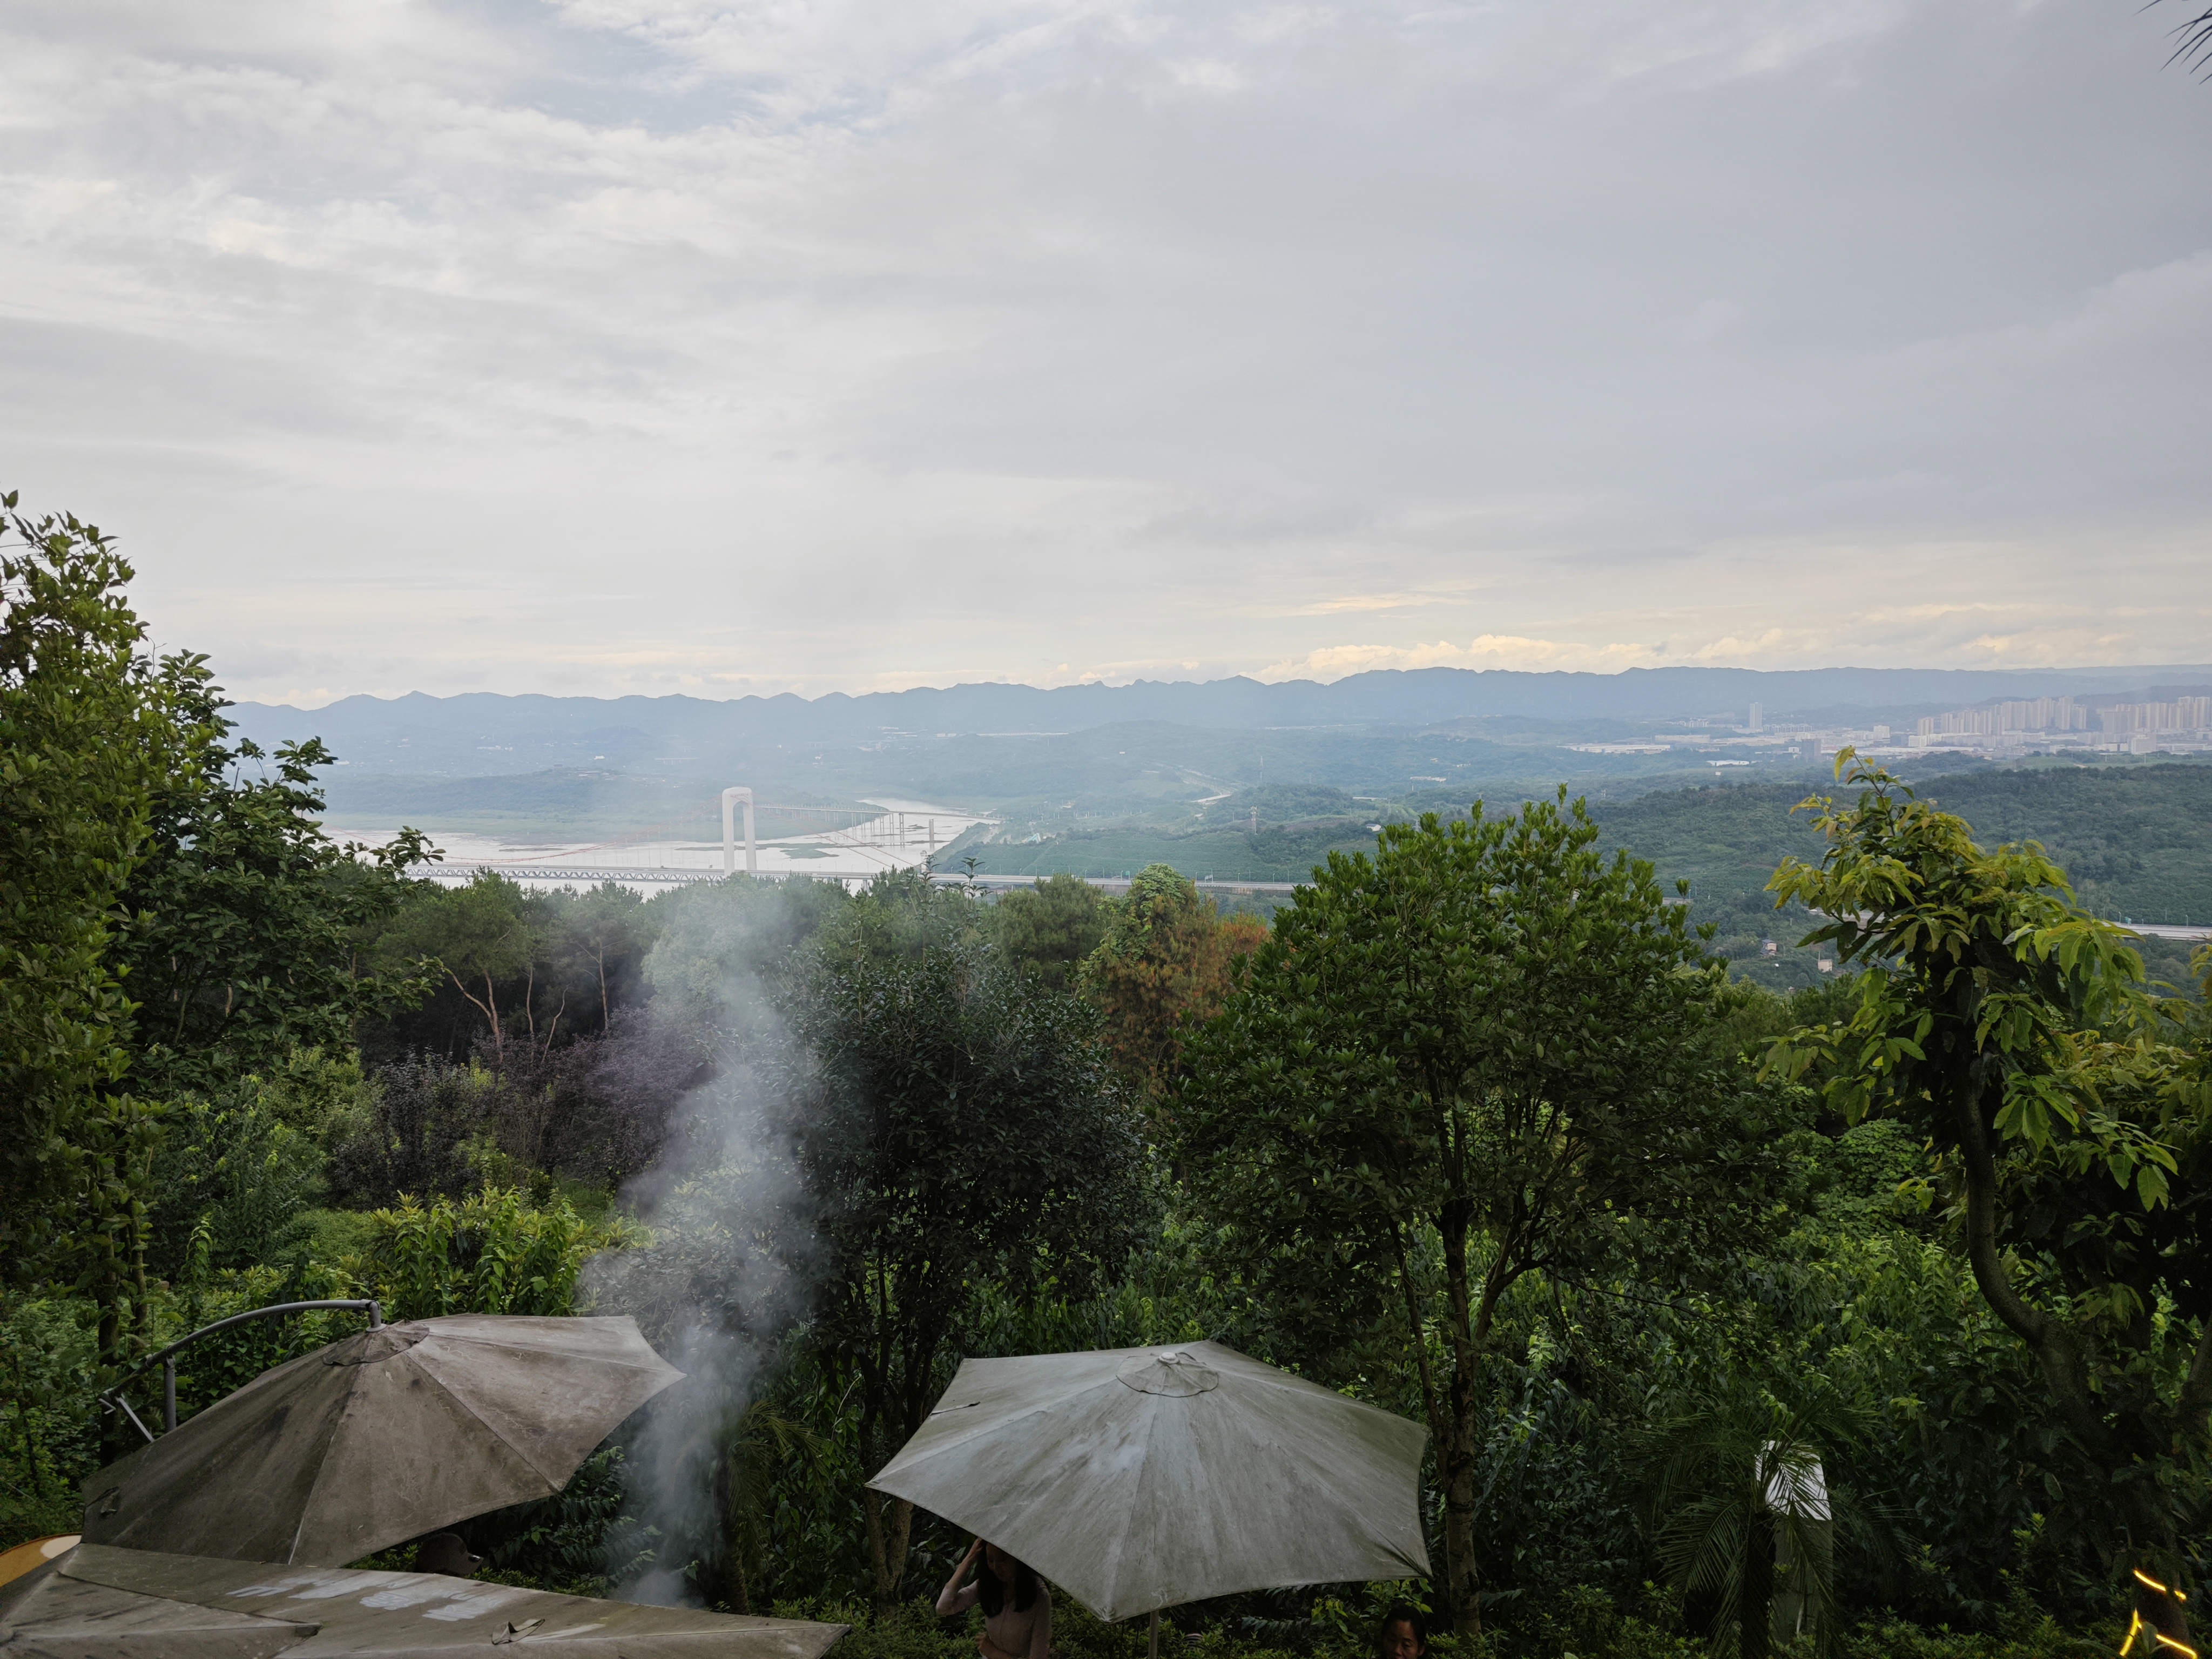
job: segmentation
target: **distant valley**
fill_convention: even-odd
[[[1769,731],[1811,713],[1842,731],[2014,693],[2112,697],[2212,681],[2202,668],[2016,675],[1833,670],[1801,675],[1685,670],[1613,676],[1479,674],[1458,671],[1360,676],[1328,686],[1255,684],[1061,688],[977,686],[856,698],[751,700],[360,697],[315,712],[246,705],[233,711],[242,733],[264,744],[320,735],[343,762],[323,773],[331,823],[524,839],[717,839],[720,787],[742,781],[757,790],[763,839],[873,817],[872,801],[897,796],[990,817],[940,854],[938,866],[996,874],[1118,876],[1156,860],[1222,881],[1296,882],[1331,852],[1371,848],[1375,825],[1486,800],[1494,811],[1564,785],[1589,799],[1609,839],[1693,884],[1693,911],[1718,926],[1726,952],[1776,982],[1808,982],[1818,969],[1759,891],[1784,853],[1816,857],[1819,844],[1792,805],[1832,781],[1832,760],[1815,742],[1750,744],[1739,724],[1764,699]],[[2212,923],[2212,763],[2151,757],[2045,757],[2002,765],[1939,751],[1892,758],[1893,769],[1973,822],[1984,840],[2039,838],[2073,873],[2083,902],[2105,915]],[[1709,727],[1714,741],[1652,744],[1654,726],[1686,720]],[[1784,700],[1825,699],[1810,712]]]

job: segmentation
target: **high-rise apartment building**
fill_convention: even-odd
[[[2106,733],[2119,733],[2202,731],[2212,726],[2212,696],[2185,696],[2169,702],[2111,705],[2098,710],[2100,727]]]
[[[1997,735],[2008,732],[2087,731],[2089,711],[2067,697],[2005,701],[1991,708],[1962,710],[1945,714],[1919,717],[1915,728],[1920,735]]]
[[[2093,711],[2068,697],[2008,701],[1990,707],[1918,718],[1914,730],[1918,736],[2000,736],[2013,732],[2086,732],[2091,729]],[[2123,738],[2139,732],[2176,732],[2212,730],[2212,696],[2184,696],[2170,702],[2109,704],[2094,711],[2095,727],[2106,733]]]

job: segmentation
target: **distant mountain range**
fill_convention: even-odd
[[[793,695],[713,701],[679,696],[607,699],[473,693],[453,696],[349,697],[316,710],[243,702],[232,712],[242,734],[266,744],[317,735],[351,763],[374,770],[449,776],[535,769],[555,764],[682,764],[766,746],[971,735],[1066,733],[1138,721],[1244,730],[1307,726],[1414,726],[1482,718],[1573,723],[1742,716],[1755,701],[1767,719],[1902,717],[1996,699],[2067,695],[2100,700],[2212,685],[2212,665],[2005,671],[1831,668],[1774,672],[1720,668],[1632,669],[1615,674],[1435,669],[1368,672],[1334,682],[1262,683],[1248,678],[1047,688],[990,684],[805,699]]]

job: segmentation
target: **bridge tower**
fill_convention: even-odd
[[[726,787],[721,796],[723,837],[724,868],[726,876],[736,873],[734,808],[742,800],[745,854],[745,872],[750,878],[757,874],[754,793],[749,787]]]

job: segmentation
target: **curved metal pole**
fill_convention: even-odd
[[[325,1299],[274,1304],[232,1316],[194,1331],[139,1362],[127,1375],[100,1393],[95,1403],[102,1408],[117,1404],[149,1442],[155,1438],[119,1393],[156,1362],[162,1363],[164,1373],[165,1429],[173,1430],[177,1425],[174,1354],[201,1338],[248,1321],[296,1312],[327,1310],[366,1311],[371,1331],[383,1328],[380,1304],[374,1299]]]

